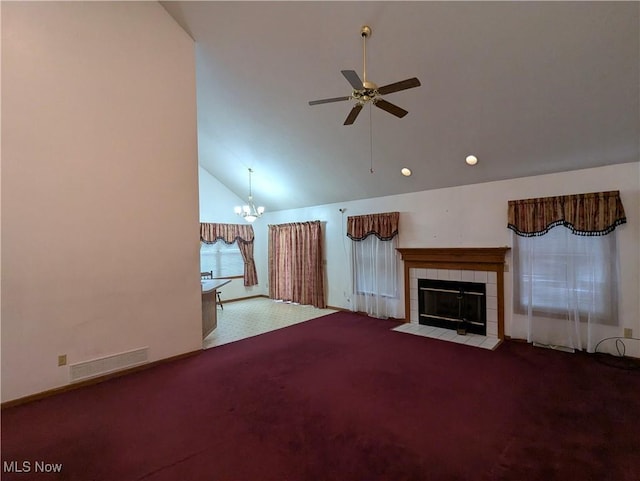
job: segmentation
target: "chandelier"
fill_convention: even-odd
[[[256,207],[253,201],[251,185],[251,175],[254,171],[249,167],[249,188],[248,205],[238,206],[234,207],[234,212],[238,215],[243,217],[246,221],[251,223],[255,221],[257,218],[261,217],[265,210],[263,206]]]

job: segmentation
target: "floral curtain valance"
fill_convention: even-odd
[[[508,202],[508,228],[514,231],[519,236],[528,237],[544,235],[554,226],[562,225],[570,229],[573,234],[585,236],[605,235],[611,232],[619,225],[626,223],[626,218],[619,191],[609,191],[562,196],[514,200]]]
[[[201,241],[209,244],[214,243],[218,240],[222,240],[227,244],[233,244],[236,240],[240,243],[252,243],[254,239],[254,235],[253,226],[246,224],[233,224],[211,223],[200,223],[200,237]]]
[[[254,233],[252,225],[240,224],[200,223],[200,237],[201,241],[208,244],[212,244],[219,240],[221,240],[227,244],[232,244],[237,240],[240,252],[244,262],[244,286],[252,286],[258,284],[257,272],[253,255],[253,249]]]
[[[391,212],[387,213],[382,213],[357,216],[351,216],[347,218],[347,236],[355,241],[361,241],[365,239],[370,235],[374,235],[383,241],[387,241],[398,235],[399,216],[399,212]]]

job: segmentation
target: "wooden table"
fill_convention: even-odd
[[[217,312],[216,308],[217,304],[217,290],[223,286],[231,282],[231,279],[215,279],[211,280],[201,280],[202,298],[202,329],[203,339],[209,335],[217,326]]]

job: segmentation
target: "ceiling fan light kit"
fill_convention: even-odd
[[[344,125],[350,125],[354,123],[363,107],[366,103],[370,103],[379,108],[399,118],[403,117],[409,112],[381,98],[383,95],[420,86],[420,82],[416,77],[379,87],[375,83],[368,80],[366,73],[366,40],[372,35],[372,29],[366,25],[361,28],[360,32],[363,39],[363,76],[362,80],[354,70],[342,70],[341,72],[353,89],[351,95],[347,96],[310,101],[308,105],[314,105],[349,100],[355,100],[355,104],[345,120]]]

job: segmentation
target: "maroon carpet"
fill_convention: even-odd
[[[514,480],[640,480],[640,372],[620,370],[597,362],[593,356],[550,351],[508,341],[494,352],[391,331],[396,324],[349,313],[338,313],[207,351],[203,354],[1,412],[3,480],[154,481],[237,481]],[[61,473],[39,473],[42,463],[61,464]],[[14,468],[29,468],[29,472],[16,473]]]

